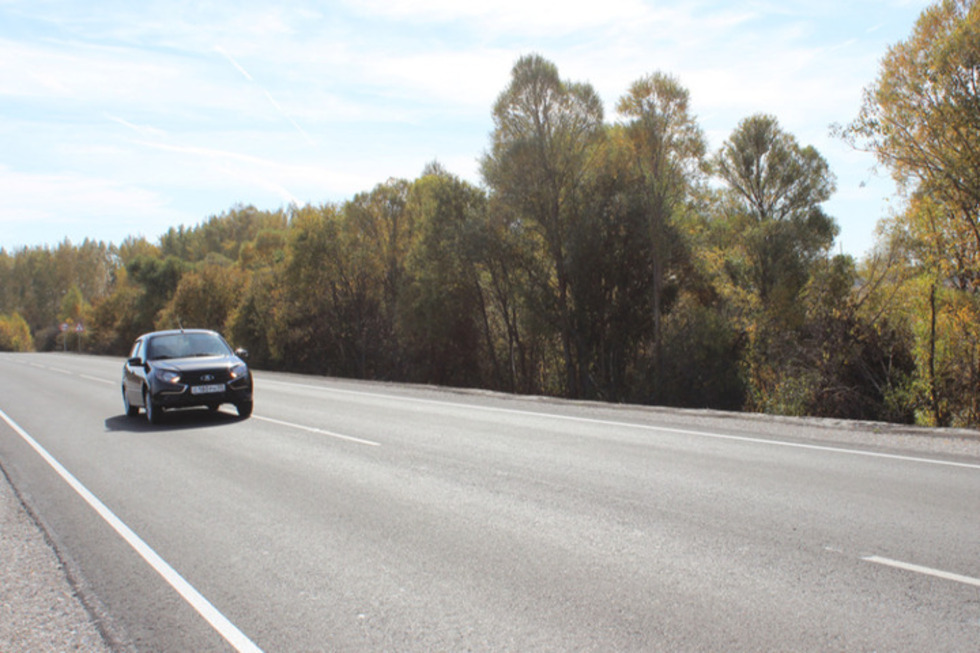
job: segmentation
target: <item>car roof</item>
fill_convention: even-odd
[[[160,336],[187,334],[205,334],[220,335],[216,331],[207,329],[174,329],[170,330],[163,330],[146,333],[138,337],[145,339],[148,339]]]

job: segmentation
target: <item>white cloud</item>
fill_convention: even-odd
[[[476,22],[484,29],[519,35],[546,33],[552,35],[594,27],[598,23],[606,23],[638,19],[649,11],[640,0],[606,0],[600,7],[590,0],[485,0],[462,2],[455,0],[360,0],[348,3],[352,9],[394,21],[418,22],[447,24],[462,21]]]
[[[829,122],[847,122],[858,111],[861,89],[871,81],[887,40],[907,32],[922,0],[903,7],[904,2],[761,0],[733,5],[717,0],[608,0],[599,5],[587,0],[350,0],[340,3],[238,1],[202,3],[167,0],[114,4],[49,1],[0,4],[0,133],[8,146],[0,155],[1,191],[14,190],[20,215],[114,215],[144,209],[179,224],[191,224],[240,202],[271,208],[293,200],[316,202],[350,196],[394,176],[417,176],[423,164],[437,158],[453,171],[472,179],[491,126],[492,103],[509,82],[510,69],[520,55],[536,51],[556,63],[563,78],[593,83],[613,119],[612,107],[633,81],[658,69],[676,75],[691,92],[693,107],[716,147],[743,117],[758,111],[775,114],[786,129],[825,152],[841,179],[842,199],[861,199],[848,179],[864,172],[826,136]],[[40,189],[47,187],[86,202],[64,203]],[[20,181],[35,192],[15,194]],[[895,22],[900,10],[907,24]]]
[[[170,66],[154,61],[142,53],[111,47],[94,46],[78,43],[49,42],[33,44],[20,43],[5,39],[0,41],[0,94],[11,97],[65,99],[101,98],[106,101],[112,98],[146,101],[159,98],[159,90],[180,74]]]
[[[146,189],[127,185],[96,177],[89,177],[76,173],[31,174],[14,171],[5,166],[0,166],[0,194],[4,199],[4,208],[0,215],[0,222],[30,220],[63,222],[68,221],[82,221],[102,216],[136,218],[135,210],[146,212],[159,212],[165,210],[165,203],[157,193]]]

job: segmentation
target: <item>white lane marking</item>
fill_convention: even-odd
[[[913,564],[890,559],[874,555],[861,557],[865,561],[898,569],[931,576],[964,584],[980,587],[980,579]]]
[[[741,436],[659,426],[565,415],[516,409],[483,406],[378,393],[373,393],[278,381],[263,380],[263,384],[276,384],[365,397],[391,399],[430,405],[544,418],[607,426],[622,427],[724,440],[802,449],[928,464],[980,470],[980,464],[951,461],[946,460],[863,450],[745,436]]]
[[[85,379],[105,384],[110,385],[114,385],[117,383],[114,381],[109,381],[105,379],[99,378],[84,374],[78,374],[79,377]]]
[[[159,574],[186,601],[237,651],[245,653],[261,653],[261,649],[256,645],[134,532],[45,449],[4,412],[0,409],[0,418],[6,423],[53,468],[63,480]]]
[[[474,404],[461,404],[452,402],[333,388],[314,385],[262,379],[262,383],[374,398],[391,399],[430,405],[553,419],[608,426],[622,427],[724,440],[793,448],[926,464],[980,470],[980,464],[862,450],[753,437],[709,432],[582,417],[515,409],[481,406]],[[287,422],[282,422],[269,418],[262,418],[252,415],[258,419],[372,446],[381,446],[378,443]]]
[[[298,424],[261,416],[253,415],[251,418],[287,427],[293,428],[352,442],[369,446],[381,446],[380,443],[324,430],[319,428],[306,426]]]
[[[314,427],[307,426],[256,415],[252,415],[252,419],[255,419],[288,427],[306,431],[369,446],[382,446],[377,442],[337,433]],[[79,373],[47,367],[46,369],[75,376],[109,385],[115,385],[116,382]],[[43,367],[32,363],[35,367]]]

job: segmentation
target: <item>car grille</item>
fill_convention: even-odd
[[[181,383],[192,385],[204,384],[223,383],[228,382],[231,378],[229,369],[214,369],[212,370],[206,370],[181,373]]]

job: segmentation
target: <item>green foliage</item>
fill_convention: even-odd
[[[783,131],[773,116],[757,115],[743,120],[715,158],[715,166],[719,175],[728,185],[734,207],[728,218],[736,222],[747,266],[746,279],[764,307],[773,316],[793,322],[797,297],[809,278],[810,266],[826,254],[838,231],[833,219],[824,213],[820,205],[833,194],[835,182],[826,162],[813,147],[800,147],[793,136]]]
[[[747,405],[751,410],[794,415],[810,414],[829,381],[824,377],[838,375],[840,364],[821,367],[825,341],[808,331],[814,326],[809,312],[821,301],[818,293],[807,293],[827,261],[827,253],[838,230],[834,221],[821,208],[834,190],[834,179],[826,162],[813,147],[803,147],[770,116],[756,115],[742,121],[713,160],[714,168],[727,186],[716,199],[709,253],[710,270],[738,328],[744,332],[744,347],[740,364],[747,391]],[[846,282],[829,285],[836,290],[846,286]]]
[[[227,337],[238,346],[249,350],[249,363],[260,368],[275,368],[282,364],[272,352],[272,343],[275,339],[274,332],[277,317],[271,310],[279,305],[278,292],[281,285],[278,279],[278,270],[266,268],[249,274],[247,284],[243,290],[233,311],[227,320]]]
[[[406,210],[414,227],[411,243],[406,251],[403,288],[400,293],[396,335],[407,364],[406,377],[413,380],[460,386],[480,386],[484,377],[485,318],[474,255],[471,222],[482,219],[486,209],[484,193],[435,166],[430,166],[410,190]]]
[[[506,212],[512,222],[529,231],[531,239],[542,247],[537,259],[546,266],[531,275],[540,321],[551,323],[561,343],[561,353],[564,363],[564,392],[572,397],[582,396],[585,371],[577,364],[572,319],[575,290],[571,288],[568,255],[574,222],[582,210],[581,184],[588,172],[588,161],[603,133],[603,110],[601,101],[591,85],[560,80],[556,66],[537,55],[529,55],[518,60],[512,71],[511,83],[499,96],[493,111],[495,128],[491,136],[491,150],[482,161],[483,175],[494,197],[495,206]]]
[[[667,388],[673,384],[664,368],[663,316],[676,289],[667,279],[679,278],[680,269],[686,266],[690,252],[677,230],[678,215],[683,211],[700,179],[706,151],[705,137],[689,109],[689,94],[675,78],[661,73],[656,73],[638,80],[620,100],[618,107],[621,114],[632,119],[625,127],[626,172],[633,177],[628,194],[642,217],[646,234],[649,297],[647,301],[651,316],[654,400],[667,398]],[[635,240],[641,232],[631,233],[629,237]]]
[[[656,390],[661,403],[683,407],[740,410],[745,404],[747,391],[739,368],[743,355],[744,338],[723,312],[700,303],[694,296],[685,295],[666,321],[664,338],[663,375],[671,381]]]

